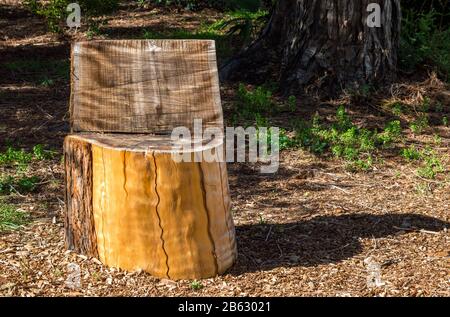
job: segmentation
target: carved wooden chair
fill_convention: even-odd
[[[171,130],[182,125],[193,131],[194,119],[202,119],[203,128],[212,127],[223,129],[223,122],[214,41],[202,40],[103,40],[73,43],[71,57],[71,82],[70,115],[72,133],[65,138],[64,147],[66,182],[66,203],[65,226],[67,248],[98,259],[106,265],[132,271],[141,269],[155,276],[173,279],[191,279],[211,277],[224,272],[233,264],[237,256],[233,221],[230,214],[230,200],[227,177],[226,163],[219,160],[212,162],[178,162],[173,159],[173,153],[179,144],[171,138]],[[193,156],[200,155],[206,149],[205,140],[192,140],[200,144],[189,153]],[[207,145],[216,148],[217,155],[223,150],[223,138]]]

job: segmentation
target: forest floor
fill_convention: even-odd
[[[272,175],[260,174],[257,166],[249,163],[229,164],[228,169],[239,256],[236,264],[224,275],[200,281],[200,285],[191,281],[172,281],[154,278],[143,272],[126,272],[103,266],[99,261],[65,250],[63,223],[64,197],[64,175],[61,157],[63,137],[69,133],[68,115],[69,77],[65,71],[69,62],[70,40],[86,38],[139,38],[145,30],[164,33],[174,29],[190,31],[221,17],[220,13],[208,9],[200,12],[176,11],[134,7],[125,8],[108,17],[108,23],[93,35],[85,30],[72,35],[60,36],[47,32],[44,22],[16,5],[0,5],[0,150],[3,154],[9,145],[30,150],[38,144],[57,153],[51,157],[38,154],[19,171],[16,165],[0,164],[1,177],[22,175],[40,180],[28,192],[17,190],[0,195],[0,207],[11,206],[30,215],[30,220],[13,230],[0,231],[0,295],[7,296],[313,296],[450,296],[450,179],[449,160],[450,128],[439,123],[441,113],[430,114],[430,124],[420,133],[413,133],[406,125],[402,144],[415,144],[419,149],[430,145],[443,162],[444,168],[435,179],[426,179],[416,174],[419,162],[409,162],[399,155],[396,148],[380,153],[378,161],[370,171],[349,172],[343,160],[324,155],[315,155],[303,149],[286,149],[281,152],[279,171]],[[450,113],[449,87],[432,75],[408,76],[392,87],[390,96],[375,96],[370,101],[394,97],[408,103],[408,99],[428,97],[432,101],[438,100],[443,112]],[[383,125],[391,116],[366,101],[351,98],[346,101],[354,122],[360,125]],[[340,100],[322,101],[319,108],[316,100],[300,99],[296,114],[281,115],[275,120],[281,127],[288,116],[311,117],[317,110],[323,118],[334,112]],[[236,97],[236,83],[221,85],[222,100],[228,122]],[[77,263],[81,269],[81,287],[77,289],[66,288],[69,263]],[[378,264],[380,276],[377,285],[370,285],[373,263]]]

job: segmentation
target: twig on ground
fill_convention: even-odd
[[[265,241],[267,242],[272,231],[272,227],[274,226],[270,226],[269,230],[266,236]]]

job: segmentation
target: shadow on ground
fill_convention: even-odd
[[[230,274],[237,275],[250,272],[270,270],[279,267],[314,266],[322,264],[336,263],[360,254],[363,249],[359,238],[380,238],[405,234],[412,231],[419,230],[440,231],[450,227],[450,223],[435,218],[413,214],[398,214],[372,215],[363,213],[361,214],[347,214],[336,216],[319,216],[303,221],[280,224],[264,224],[237,226],[236,231],[238,246],[238,260],[235,266],[230,270]]]

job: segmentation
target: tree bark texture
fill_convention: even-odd
[[[269,22],[257,40],[250,45],[247,49],[224,65],[221,70],[221,79],[243,78],[249,80],[267,78],[267,73],[274,73],[284,90],[303,90],[309,86],[321,88],[332,94],[343,89],[352,89],[373,83],[391,79],[395,74],[401,22],[400,0],[364,0],[358,1],[336,0],[279,0],[274,8]],[[378,3],[381,7],[381,27],[368,27],[367,17],[371,13],[367,11],[369,3]]]

